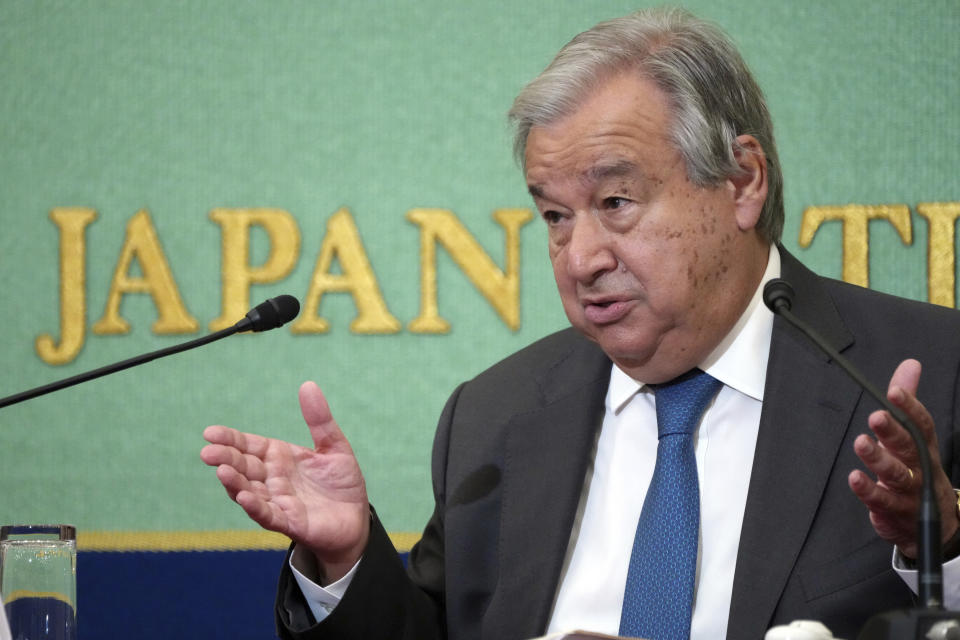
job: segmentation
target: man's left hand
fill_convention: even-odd
[[[849,487],[869,509],[871,522],[880,537],[896,545],[903,555],[914,560],[917,556],[918,514],[922,481],[919,459],[915,445],[907,430],[903,427],[885,410],[878,410],[869,415],[868,424],[877,439],[863,433],[854,441],[854,450],[869,470],[876,476],[876,481],[863,471],[855,470],[848,475]],[[934,484],[941,515],[941,539],[945,542],[953,536],[959,525],[956,496],[949,479],[942,469],[933,419],[916,395],[921,371],[921,364],[915,360],[904,360],[895,371],[888,386],[887,398],[913,421],[924,438],[930,454]]]

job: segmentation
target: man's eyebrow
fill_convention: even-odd
[[[628,175],[636,173],[638,167],[635,163],[628,160],[620,160],[614,162],[596,165],[589,168],[581,174],[581,180],[586,183],[599,182],[606,179],[622,177]],[[528,191],[534,198],[545,198],[544,189],[540,184],[528,184]]]
[[[605,179],[621,177],[636,172],[636,164],[627,160],[622,160],[611,163],[595,165],[586,170],[583,175],[584,180],[591,182],[597,182]]]

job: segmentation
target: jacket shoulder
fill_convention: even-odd
[[[464,384],[460,392],[459,402],[484,406],[487,414],[501,412],[520,412],[550,403],[552,399],[569,393],[577,389],[609,378],[611,362],[598,346],[572,328],[560,331],[540,339],[496,363]]]

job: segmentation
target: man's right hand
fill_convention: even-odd
[[[326,400],[316,383],[306,382],[299,389],[300,407],[314,443],[314,450],[222,426],[208,426],[202,436],[210,443],[201,450],[201,458],[207,464],[217,468],[217,476],[232,500],[236,501],[254,521],[266,529],[282,533],[312,551],[317,560],[324,584],[329,584],[346,574],[362,555],[369,536],[370,514],[364,480],[352,449],[333,418]]]

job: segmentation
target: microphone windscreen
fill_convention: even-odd
[[[296,317],[300,309],[299,301],[293,296],[285,294],[269,299],[258,305],[246,314],[246,319],[250,321],[249,329],[255,332],[259,332],[277,328]]]
[[[275,303],[277,312],[278,326],[285,324],[295,318],[298,314],[300,310],[300,303],[293,295],[283,294],[270,300]]]
[[[765,284],[763,291],[763,299],[766,306],[776,314],[782,307],[789,311],[792,306],[792,300],[794,295],[794,291],[791,285],[787,281],[777,278],[769,281]]]

